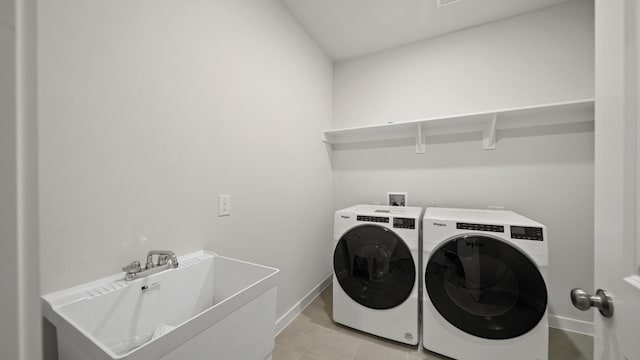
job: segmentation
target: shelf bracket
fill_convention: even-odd
[[[416,143],[415,148],[416,154],[424,154],[426,151],[425,136],[422,135],[422,128],[421,124],[418,124],[417,128]]]
[[[493,114],[486,124],[483,130],[483,150],[494,150],[496,147],[496,130],[497,114]]]

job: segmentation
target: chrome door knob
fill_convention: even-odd
[[[605,317],[612,317],[614,312],[612,298],[607,291],[600,289],[597,290],[595,295],[588,294],[585,290],[578,288],[571,289],[571,300],[574,306],[575,307],[580,310],[585,311],[593,307],[598,308],[599,312]]]

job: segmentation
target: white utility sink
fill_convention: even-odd
[[[57,328],[59,360],[103,360],[118,359],[137,360],[218,359],[259,360],[270,359],[274,344],[277,269],[220,256],[206,250],[179,257],[179,267],[131,281],[124,281],[121,274],[43,296],[43,314]]]

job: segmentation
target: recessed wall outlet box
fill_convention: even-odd
[[[407,206],[407,193],[405,192],[388,192],[387,195],[388,200],[387,205],[392,206]]]
[[[220,194],[219,197],[219,211],[218,216],[229,216],[231,213],[231,200],[230,195],[226,194]]]

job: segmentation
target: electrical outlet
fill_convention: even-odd
[[[230,195],[226,194],[220,194],[219,197],[219,212],[218,216],[229,216],[231,213],[231,200]]]

